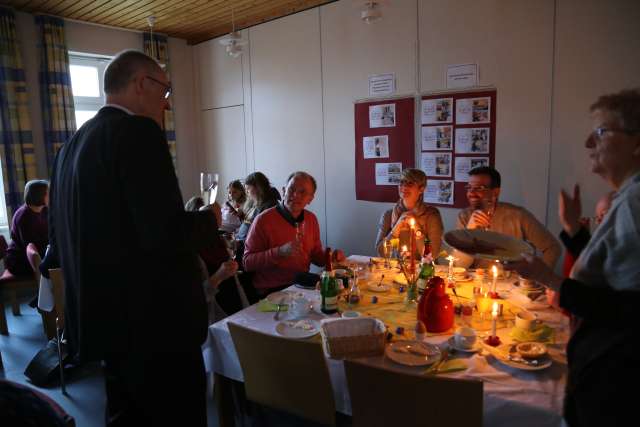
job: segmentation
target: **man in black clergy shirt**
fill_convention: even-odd
[[[104,79],[106,104],[95,117],[85,123],[62,148],[56,158],[51,184],[50,233],[52,249],[59,259],[65,278],[66,332],[71,348],[81,361],[104,360],[107,399],[107,425],[179,425],[206,426],[205,377],[201,349],[207,330],[207,314],[202,275],[196,250],[216,236],[217,226],[213,212],[186,212],[161,124],[171,90],[166,74],[153,59],[138,51],[124,51],[116,56],[106,68]]]

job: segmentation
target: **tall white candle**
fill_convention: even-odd
[[[497,291],[497,284],[498,270],[496,266],[494,265],[492,268],[493,279],[492,288],[492,292],[495,294]]]
[[[496,335],[497,321],[498,311],[499,307],[497,302],[493,302],[492,313],[492,332],[491,336],[494,337],[498,335]]]

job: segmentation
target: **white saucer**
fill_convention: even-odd
[[[417,341],[402,340],[388,344],[385,349],[385,356],[397,363],[409,366],[423,366],[430,365],[440,360],[441,356],[441,352],[439,348],[433,344]],[[407,351],[408,352],[397,352],[398,347],[406,348],[413,346],[418,346],[425,351],[426,355],[422,355]]]
[[[391,286],[384,284],[380,284],[380,286],[379,287],[377,283],[370,283],[367,285],[367,289],[374,292],[385,292],[389,290]]]
[[[305,319],[298,322],[291,320],[279,322],[276,326],[276,332],[280,335],[288,338],[299,339],[311,337],[319,333],[320,331],[320,325],[317,321],[309,319]],[[310,329],[297,328],[292,326],[300,322],[304,322],[313,327]]]
[[[480,337],[479,339],[478,337],[472,348],[463,348],[456,345],[454,336],[450,337],[447,343],[449,347],[457,351],[465,352],[470,353],[475,353],[481,350],[482,346],[479,342]]]

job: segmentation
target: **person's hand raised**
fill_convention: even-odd
[[[554,271],[544,263],[542,259],[529,254],[522,254],[523,259],[519,261],[506,263],[503,267],[508,270],[514,270],[523,277],[530,280],[536,281],[550,288],[555,291],[558,291],[563,280],[561,276],[556,275]]]
[[[303,253],[303,247],[301,242],[297,240],[292,241],[288,242],[278,248],[278,254],[280,257],[287,258],[300,255]]]
[[[411,211],[407,211],[402,214],[401,215],[393,227],[392,232],[393,235],[396,236],[399,234],[401,228],[405,227],[405,223],[408,228],[409,227],[411,218],[415,218],[414,214]]]
[[[481,210],[473,211],[469,220],[466,227],[468,229],[485,228],[489,228],[491,220],[490,216]]]
[[[218,269],[210,278],[210,282],[216,287],[223,281],[232,276],[237,272],[238,268],[238,263],[233,260],[229,260],[222,263]]]
[[[562,189],[559,195],[559,207],[558,209],[559,219],[564,230],[566,232],[571,236],[575,235],[579,230],[581,226],[580,222],[582,210],[581,207],[581,201],[579,184],[574,186],[573,197],[569,195]]]

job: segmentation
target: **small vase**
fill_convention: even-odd
[[[407,287],[405,302],[408,305],[414,305],[418,303],[418,291],[417,282],[413,282],[415,283],[409,283]]]

